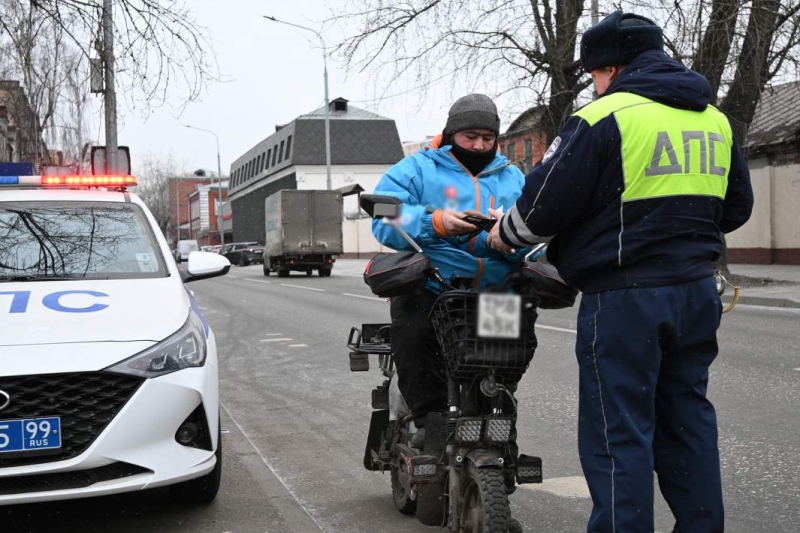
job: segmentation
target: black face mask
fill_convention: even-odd
[[[486,168],[496,156],[497,146],[497,141],[489,151],[485,152],[478,152],[466,149],[452,142],[452,148],[451,152],[460,163],[469,170],[472,175],[476,176]]]

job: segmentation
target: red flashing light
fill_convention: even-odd
[[[56,175],[52,176],[42,176],[42,185],[75,186],[110,187],[117,187],[134,186],[138,184],[136,177],[128,175],[124,176],[71,176]]]

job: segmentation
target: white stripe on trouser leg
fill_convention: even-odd
[[[607,433],[608,427],[603,403],[602,392],[602,388],[600,380],[599,370],[596,357],[595,346],[597,339],[597,317],[601,308],[600,295],[598,292],[597,299],[598,308],[594,317],[594,336],[592,344],[592,352],[597,379],[600,403],[604,426],[604,434],[607,452],[611,460],[612,469],[611,472],[611,501],[612,523],[612,532],[616,533],[615,514],[615,487],[614,483],[615,465],[614,459],[610,452],[610,446]]]

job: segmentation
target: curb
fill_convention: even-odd
[[[789,298],[781,298],[757,296],[740,296],[737,304],[772,307],[787,308],[800,308],[800,301]],[[723,303],[728,304],[732,300],[732,296],[726,294],[721,297]]]

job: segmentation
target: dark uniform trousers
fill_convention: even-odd
[[[584,294],[580,305],[576,351],[579,367],[580,388],[578,437],[580,458],[594,504],[588,527],[588,533],[653,533],[654,470],[657,475],[660,490],[676,518],[675,533],[714,533],[724,531],[724,519],[719,460],[716,413],[707,396],[709,368],[718,353],[717,334],[722,308],[713,277],[685,283],[651,288],[632,288]]]

